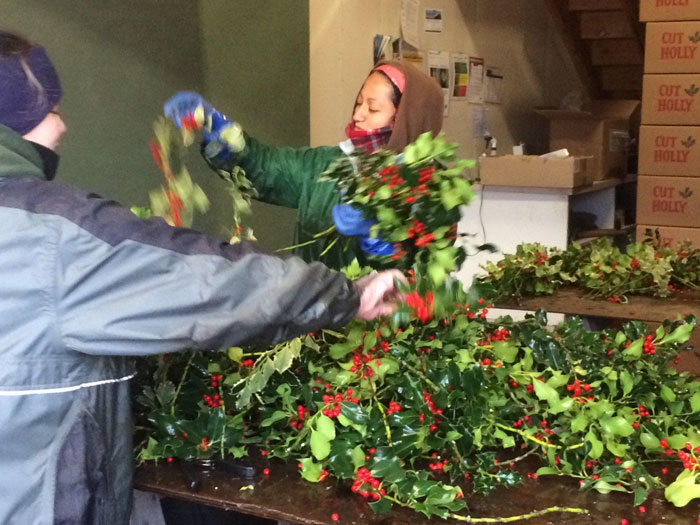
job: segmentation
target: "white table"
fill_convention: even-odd
[[[504,253],[514,253],[518,244],[538,242],[548,247],[565,249],[568,244],[570,229],[569,219],[571,211],[587,212],[595,215],[597,228],[614,229],[615,200],[616,188],[621,184],[633,181],[633,176],[626,179],[613,179],[596,182],[591,185],[573,189],[522,187],[488,186],[473,185],[476,197],[470,205],[461,208],[461,219],[458,225],[458,234],[474,234],[462,240],[469,255],[456,275],[468,288],[476,275],[483,275],[482,265],[502,259]],[[474,254],[474,247],[489,242],[498,248],[497,253],[481,252]],[[494,314],[508,314],[518,318],[524,314],[513,311],[498,310]],[[556,322],[559,317],[552,316],[551,322]]]

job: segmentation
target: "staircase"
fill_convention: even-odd
[[[581,79],[592,99],[641,99],[644,55],[644,25],[638,22],[639,8],[639,0],[544,0],[552,16],[556,28],[559,32]]]

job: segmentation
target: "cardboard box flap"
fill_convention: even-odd
[[[596,100],[591,102],[591,111],[585,111],[565,110],[553,108],[535,108],[534,112],[551,120],[590,120],[613,119],[629,119],[640,105],[640,100]]]

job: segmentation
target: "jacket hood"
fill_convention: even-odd
[[[20,135],[4,125],[0,125],[0,178],[11,177],[33,177],[42,179],[46,178],[43,169],[43,162],[41,156],[35,147]]]
[[[409,144],[415,141],[423,133],[430,131],[435,138],[442,128],[444,107],[442,90],[435,80],[416,68],[401,61],[382,61],[376,65],[388,64],[402,71],[405,77],[405,86],[396,115],[392,133],[386,148],[399,154]]]

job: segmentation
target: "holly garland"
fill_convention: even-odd
[[[646,242],[628,244],[623,251],[614,246],[609,239],[601,239],[585,247],[575,243],[566,250],[551,248],[536,243],[522,244],[517,247],[515,254],[506,254],[502,260],[495,263],[489,261],[484,268],[488,275],[477,278],[475,286],[481,294],[493,301],[535,295],[550,295],[563,285],[579,286],[591,296],[603,298],[610,302],[625,302],[628,295],[650,295],[666,297],[674,293],[682,293],[683,289],[700,289],[700,251],[684,244],[677,249],[662,247],[651,236]]]
[[[386,151],[367,153],[360,150],[346,156],[342,156],[332,163],[321,179],[335,181],[340,191],[342,201],[362,211],[364,218],[377,221],[371,228],[370,235],[391,243],[394,251],[391,255],[368,257],[372,266],[397,268],[405,271],[417,264],[425,268],[426,275],[437,285],[443,282],[449,273],[457,269],[465,258],[464,248],[454,245],[457,238],[457,223],[460,218],[459,206],[468,204],[474,197],[470,184],[464,176],[465,171],[475,166],[474,160],[456,159],[457,144],[447,143],[442,136],[435,138],[429,133],[425,133],[405,148],[401,155]]]

